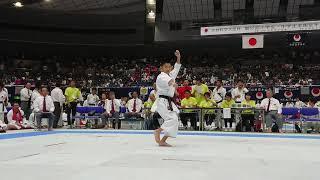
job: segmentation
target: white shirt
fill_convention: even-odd
[[[65,101],[65,97],[62,90],[58,87],[56,87],[51,91],[51,95],[53,102],[59,102],[61,106],[62,106]]]
[[[46,110],[49,112],[53,112],[55,108],[54,105],[53,101],[51,97],[52,96],[47,95],[49,96],[43,97],[45,96],[40,96],[35,99],[37,100],[35,100],[33,105],[35,113],[36,112],[42,112],[43,110],[43,105],[44,99],[45,97],[46,105]]]
[[[303,102],[301,101],[297,101],[295,104],[295,107],[299,108],[308,106]]]
[[[236,99],[234,100],[237,102],[241,102],[245,100],[245,93],[249,92],[247,88],[244,88],[240,89],[237,87],[238,88],[234,88],[231,93],[232,94],[232,98]],[[236,96],[240,95],[240,98],[235,98]]]
[[[216,86],[212,92],[213,99],[217,102],[222,102],[220,101],[224,100],[226,94],[226,90],[225,88],[221,86],[218,90],[218,86],[217,88]]]
[[[96,95],[90,94],[87,96],[87,101],[88,105],[97,105],[99,101],[99,97],[95,94]]]
[[[8,100],[8,94],[5,90],[1,90],[0,93],[0,102],[4,102]]]
[[[33,90],[31,97],[31,101],[32,105],[31,103],[31,109],[34,109],[33,105],[35,100],[37,100],[35,99],[41,96],[41,95],[37,90]]]
[[[20,95],[20,100],[23,101],[29,101],[32,94],[32,90],[26,88],[26,87],[22,89],[21,88]]]
[[[31,101],[34,102],[35,101],[37,97],[41,96],[41,95],[38,90],[33,90],[31,97]]]
[[[294,107],[295,104],[292,102],[287,102],[285,105],[285,107]]]
[[[109,113],[110,113],[112,109],[112,101],[113,101],[114,108],[115,112],[120,112],[121,102],[119,99],[112,99],[114,100],[106,100],[106,102],[104,108],[108,114]]]
[[[282,108],[279,101],[276,99],[272,97],[271,99],[270,97],[270,104],[269,111],[278,111],[279,115],[282,111],[281,107]],[[262,100],[260,106],[262,108],[266,110],[267,112],[268,110],[269,98],[266,98]]]
[[[136,101],[136,112],[141,112],[142,106],[143,105],[141,100],[138,98],[134,99],[130,99],[127,104],[127,109],[128,107],[129,112],[133,112],[134,105],[134,101]]]

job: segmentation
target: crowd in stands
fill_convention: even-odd
[[[23,58],[16,58],[2,57],[0,60],[0,78],[7,84],[23,85],[27,82],[43,81],[47,81],[49,85],[60,79],[63,86],[67,86],[68,82],[72,79],[78,81],[80,87],[120,87],[145,86],[151,86],[159,72],[158,67],[162,61],[168,59],[168,57],[148,58],[121,58],[74,58],[72,59],[59,57],[43,58],[40,60],[30,60]],[[246,57],[229,58],[223,57],[197,56],[192,56],[184,57],[184,61],[182,69],[177,79],[180,84],[185,78],[191,82],[195,81],[196,77],[201,77],[203,82],[207,85],[212,86],[217,79],[222,79],[225,86],[235,86],[237,79],[241,79],[249,86],[265,85],[267,86],[290,85],[311,85],[320,83],[320,63],[317,61],[320,56],[318,52],[310,53],[293,53],[286,56],[275,55],[268,57],[261,55],[254,56],[250,58]]]

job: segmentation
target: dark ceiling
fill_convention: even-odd
[[[12,5],[16,2],[21,2],[24,6],[21,8],[35,10],[54,11],[72,13],[78,13],[101,14],[113,14],[134,13],[144,11],[145,7],[145,0],[0,0],[0,6],[7,7],[16,8]]]

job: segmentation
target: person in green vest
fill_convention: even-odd
[[[197,78],[196,83],[192,88],[192,92],[191,93],[196,99],[197,100],[197,104],[200,104],[201,101],[205,99],[204,96],[205,93],[210,91],[209,90],[209,89],[207,85],[203,83],[202,82],[201,78]]]
[[[252,131],[253,131],[254,125],[254,110],[252,109],[245,109],[247,110],[243,110],[241,114],[242,120],[242,128],[243,126],[245,127],[247,132]],[[245,96],[245,100],[241,102],[241,105],[243,105],[243,107],[251,108],[255,108],[256,106],[256,104],[254,100],[251,100],[251,95],[248,93],[246,93]]]
[[[211,94],[208,92],[207,91],[204,95],[205,99],[200,102],[199,107],[202,108],[215,108],[217,107],[217,103],[212,99],[211,98]],[[204,119],[206,123],[206,125],[205,123],[207,129],[213,129],[212,124],[215,118],[214,110],[212,109],[205,109],[207,110],[203,110]]]
[[[235,105],[235,101],[236,100],[232,99],[232,95],[229,91],[227,94],[226,92],[225,99],[226,100],[223,100],[220,106],[222,108],[231,108]],[[232,114],[231,118],[224,118],[225,126],[226,130],[228,130],[228,121],[229,123],[229,130],[233,129],[232,128],[232,125],[234,117]]]
[[[193,110],[186,110],[189,108],[197,108],[197,102],[196,98],[192,97],[191,92],[188,90],[187,90],[183,93],[185,93],[185,98],[181,100],[181,107],[184,108],[183,113],[180,113],[180,117],[183,125],[187,130],[188,124],[188,119],[190,119],[191,125],[195,130],[197,126],[196,120],[197,118],[197,113]]]
[[[76,114],[76,109],[78,101],[81,99],[81,91],[76,87],[76,83],[73,79],[70,83],[70,86],[66,88],[65,92],[66,102],[66,107],[67,115],[68,125],[72,128],[74,122],[74,118]],[[72,113],[72,118],[70,118],[70,116]]]

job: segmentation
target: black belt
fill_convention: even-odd
[[[173,111],[172,103],[170,102],[174,102],[172,97],[167,96],[163,95],[159,95],[159,98],[163,98],[168,100],[168,105],[169,103],[168,108],[168,110]]]

